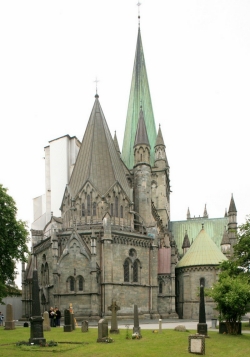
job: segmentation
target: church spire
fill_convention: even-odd
[[[134,145],[134,147],[140,144],[142,144],[150,146],[148,138],[147,130],[146,127],[143,113],[142,108],[140,110],[140,114],[138,123],[137,128]]]
[[[130,170],[134,164],[134,158],[133,149],[139,116],[140,108],[142,105],[144,113],[145,123],[148,135],[149,142],[151,149],[151,163],[153,166],[154,156],[154,148],[156,140],[156,129],[150,93],[148,80],[143,49],[142,44],[140,27],[138,29],[138,33],[136,49],[133,72],[130,93],[127,115],[122,152],[122,159]]]

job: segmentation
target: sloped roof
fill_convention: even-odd
[[[147,131],[144,118],[142,108],[140,111],[140,115],[137,127],[137,131],[136,132],[134,146],[141,144],[147,145],[150,146],[148,138]]]
[[[105,195],[110,188],[117,182],[118,182],[126,194],[130,199],[130,190],[119,155],[115,146],[114,141],[111,135],[100,104],[98,95],[96,95],[94,104],[86,129],[73,171],[70,179],[69,186],[74,198],[88,180],[101,195]]]
[[[208,235],[204,229],[202,229],[198,235],[191,246],[187,252],[183,257],[178,263],[175,268],[178,268],[192,266],[200,266],[219,265],[219,263],[227,259],[225,256],[216,245]]]
[[[134,165],[134,156],[133,149],[139,116],[140,108],[142,106],[144,113],[146,127],[151,150],[151,163],[153,166],[154,160],[154,149],[156,138],[156,130],[152,105],[147,74],[144,54],[142,44],[140,28],[139,27],[138,33],[135,57],[133,71],[127,115],[123,143],[122,154],[122,158],[124,162],[129,169],[132,169]]]
[[[194,241],[200,231],[202,223],[205,223],[205,227],[206,231],[211,238],[215,243],[220,250],[220,245],[222,240],[225,226],[227,226],[229,221],[228,217],[216,218],[208,218],[198,217],[181,221],[171,221],[169,227],[173,235],[178,248],[179,252],[182,252],[183,237],[185,236],[185,232],[187,231],[189,238],[190,242]]]

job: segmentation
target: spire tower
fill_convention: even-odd
[[[154,148],[157,134],[156,129],[152,105],[147,74],[143,49],[141,36],[140,26],[138,29],[138,33],[136,49],[133,72],[130,93],[127,115],[122,152],[122,158],[129,169],[132,169],[134,165],[134,158],[133,149],[140,111],[140,107],[142,106],[144,114],[145,123],[148,135],[149,142],[151,149],[151,166],[154,162]]]

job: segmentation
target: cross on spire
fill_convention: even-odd
[[[98,90],[97,89],[98,89],[97,84],[99,81],[97,78],[97,76],[94,82],[96,83],[96,95],[98,94]]]
[[[138,5],[138,25],[140,28],[140,8],[141,4],[138,0],[137,7]]]

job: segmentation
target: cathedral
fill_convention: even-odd
[[[32,250],[28,263],[22,265],[23,317],[29,317],[31,313],[32,291],[32,275],[34,268],[38,271],[41,311],[49,310],[50,306],[57,306],[62,312],[72,302],[76,318],[97,319],[110,316],[109,306],[114,299],[121,308],[118,313],[119,318],[128,318],[133,316],[133,305],[137,304],[142,318],[187,318],[196,319],[198,315],[199,298],[196,294],[200,284],[209,287],[217,280],[219,263],[229,257],[236,241],[237,215],[236,207],[232,195],[228,211],[223,217],[210,219],[205,205],[202,217],[192,217],[188,208],[186,220],[172,222],[170,218],[170,169],[161,128],[156,129],[143,50],[140,27],[139,26],[122,152],[115,134],[112,138],[101,104],[101,100],[96,92],[93,106],[86,129],[81,143],[77,138],[67,136],[53,140],[45,150],[45,165],[50,174],[46,175],[46,195],[36,200],[45,207],[32,227]],[[52,147],[67,140],[70,151],[67,170],[68,174],[62,179],[62,168],[54,169],[60,160],[52,159]],[[61,185],[63,189],[59,194],[60,215],[54,214],[52,205],[55,200],[54,193]],[[214,315],[214,303],[207,298],[206,306],[207,318]]]

